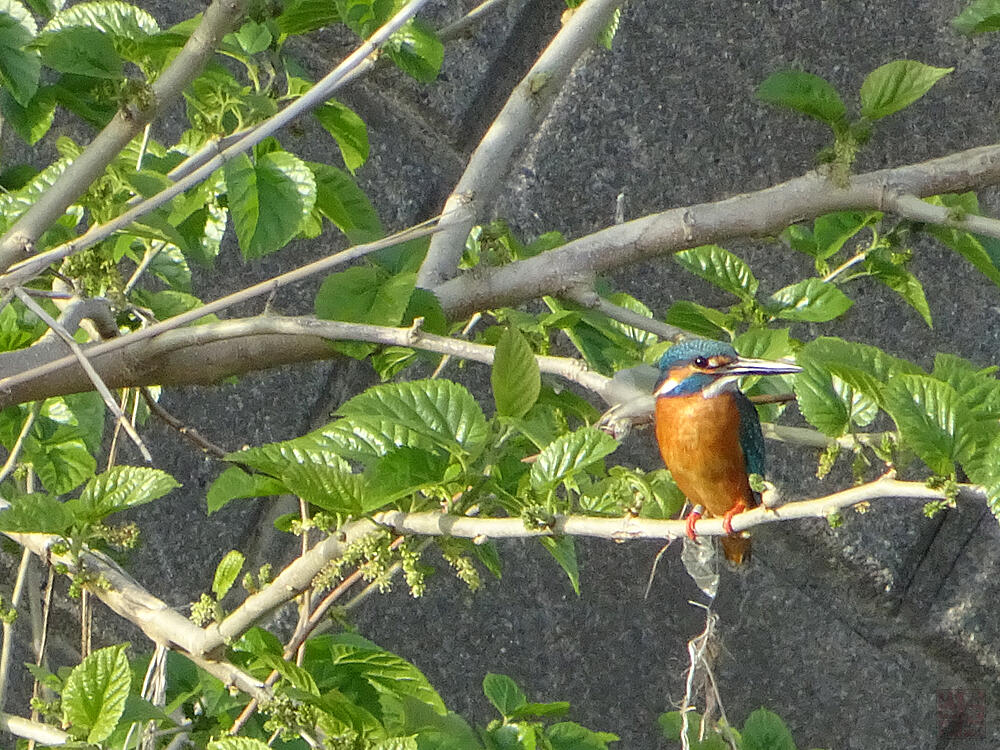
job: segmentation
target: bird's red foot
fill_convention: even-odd
[[[691,540],[695,540],[697,536],[694,527],[696,522],[702,517],[703,507],[699,505],[693,508],[686,517],[686,534]]]
[[[732,520],[735,515],[748,509],[746,503],[741,501],[732,507],[723,517],[723,528],[726,534],[732,535],[734,531],[732,527]]]

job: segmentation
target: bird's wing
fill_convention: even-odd
[[[740,414],[740,444],[744,454],[748,474],[755,474],[764,475],[765,467],[765,451],[764,440],[757,411],[751,401],[742,393],[737,391],[734,395]]]

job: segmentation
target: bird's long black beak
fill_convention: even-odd
[[[801,367],[787,362],[741,357],[734,361],[716,369],[713,373],[718,374],[735,376],[791,374],[803,371]]]

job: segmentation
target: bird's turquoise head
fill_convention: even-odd
[[[690,339],[673,345],[663,354],[659,362],[660,378],[654,391],[656,397],[682,396],[700,392],[707,398],[717,395],[734,386],[739,377],[747,375],[787,374],[801,371],[801,367],[783,362],[741,357],[730,344],[708,339]]]

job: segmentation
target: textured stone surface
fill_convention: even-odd
[[[611,223],[617,194],[624,192],[628,217],[765,187],[804,172],[827,141],[823,125],[757,103],[753,88],[775,69],[793,66],[823,75],[837,85],[852,108],[865,73],[900,56],[958,68],[914,106],[884,122],[857,164],[861,170],[911,162],[995,141],[997,40],[959,38],[947,24],[964,2],[705,1],[677,4],[635,0],[627,6],[613,52],[594,51],[583,59],[551,112],[510,171],[496,209],[526,239],[555,228],[574,238]],[[731,721],[738,724],[760,704],[782,714],[802,748],[996,748],[999,736],[949,743],[938,738],[937,692],[955,688],[986,691],[990,727],[997,727],[998,624],[995,612],[998,525],[983,508],[969,505],[928,521],[910,501],[888,501],[834,529],[819,521],[767,527],[756,533],[754,563],[746,573],[725,575],[717,607],[723,641],[716,674]],[[702,630],[702,614],[687,601],[698,596],[672,548],[664,556],[648,599],[642,598],[657,545],[580,543],[583,593],[578,599],[545,551],[525,543],[504,544],[505,575],[474,597],[446,574],[436,578],[427,597],[412,602],[403,591],[368,600],[355,616],[361,633],[417,662],[455,709],[482,723],[494,717],[479,688],[486,671],[506,671],[536,700],[570,700],[575,721],[621,734],[623,748],[660,748],[654,718],[681,699],[687,640]],[[558,22],[559,2],[511,2],[486,20],[486,34],[450,46],[443,82],[427,90],[386,69],[342,95],[370,124],[373,157],[358,175],[388,227],[397,228],[436,212],[503,95]],[[948,250],[920,241],[914,265],[931,301],[936,326],[930,331],[911,309],[873,284],[859,282],[850,291],[857,304],[843,322],[822,330],[879,345],[928,367],[936,350],[959,353],[985,365],[997,363],[999,291]],[[203,491],[219,470],[160,426],[148,430],[158,463],[185,483],[184,489],[134,514],[146,532],[147,546],[133,557],[135,576],[178,607],[209,587],[214,563],[226,549],[261,545],[257,508],[235,505],[206,520]],[[164,404],[227,448],[290,437],[329,411],[329,390],[360,388],[371,378],[363,369],[326,364],[262,373],[232,385],[169,391]],[[620,272],[613,281],[663,314],[675,298],[722,305],[732,302],[664,257]],[[341,240],[331,236],[244,266],[232,245],[198,291],[211,298],[338,249]],[[772,472],[788,498],[815,496],[850,481],[845,469],[823,482],[813,479],[815,456],[799,449],[770,445]],[[766,294],[809,272],[808,260],[771,242],[740,242],[727,246],[751,263]],[[301,49],[316,75],[347,49],[344,38],[323,33]],[[287,143],[307,158],[332,159],[336,148],[323,130],[304,122],[304,134]],[[657,466],[649,432],[635,434],[615,456],[622,464]],[[273,304],[282,312],[308,312],[315,282],[282,292]],[[164,24],[184,19],[191,9],[177,2],[154,11]],[[437,2],[432,16],[444,24],[457,16],[457,6]],[[485,371],[469,368],[478,393],[486,393]],[[987,192],[983,204],[996,210],[997,195]],[[803,325],[796,332],[807,339],[819,331]]]

